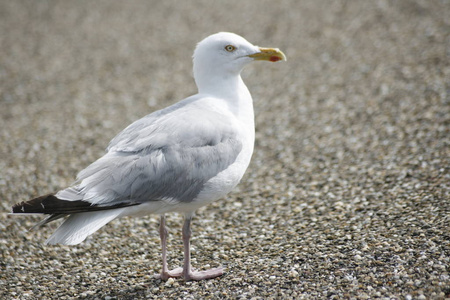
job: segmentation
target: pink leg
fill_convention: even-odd
[[[193,280],[197,281],[201,280],[214,278],[220,276],[224,273],[223,268],[215,268],[204,271],[200,271],[196,272],[191,267],[190,258],[191,260],[190,253],[190,248],[191,226],[191,216],[186,215],[184,223],[182,232],[184,248],[184,259],[183,276],[185,281],[189,281]]]
[[[160,227],[159,229],[160,233],[160,237],[162,249],[162,270],[161,274],[156,275],[155,277],[164,280],[170,279],[168,278],[172,277],[181,277],[183,269],[181,268],[177,268],[173,270],[169,271],[167,261],[167,238],[168,234],[165,222],[165,216],[163,213],[160,217]]]

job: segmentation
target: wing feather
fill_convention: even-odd
[[[201,118],[198,118],[200,111],[196,105],[188,105],[181,110],[173,109],[158,111],[156,117],[152,114],[133,123],[112,140],[108,148],[108,153],[79,173],[78,178],[78,185],[59,192],[56,196],[62,199],[73,199],[77,197],[96,205],[107,206],[128,202],[137,203],[170,199],[171,201],[188,202],[193,200],[203,188],[206,182],[233,164],[242,149],[241,143],[236,128],[237,124],[231,123],[229,118],[216,111],[210,111],[206,115],[202,106]]]

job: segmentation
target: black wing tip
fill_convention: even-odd
[[[21,202],[19,203],[18,203],[12,206],[11,212],[12,214],[19,213],[24,213],[25,210],[24,205],[25,207],[25,202]]]
[[[105,210],[121,208],[130,206],[139,205],[140,203],[132,202],[134,203],[126,202],[120,203],[109,206],[98,206],[86,201],[80,200],[71,201],[59,199],[53,194],[48,194],[30,200],[21,202],[12,206],[12,214],[31,214],[35,213],[39,214],[64,215],[84,212]]]
[[[11,214],[12,213],[48,213],[50,212],[46,212],[46,206],[52,203],[54,203],[60,200],[52,194],[47,194],[27,201],[23,201],[12,206]]]

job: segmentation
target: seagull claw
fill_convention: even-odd
[[[157,274],[154,276],[156,279],[167,280],[170,278],[179,278],[183,277],[183,269],[182,267],[178,267],[178,268],[168,271],[164,272],[164,271],[159,274]]]
[[[224,269],[222,268],[213,268],[208,270],[202,271],[196,271],[190,270],[183,275],[185,281],[197,281],[202,280],[215,278],[220,276],[224,274]]]

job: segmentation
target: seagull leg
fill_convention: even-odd
[[[191,227],[191,223],[192,215],[186,215],[183,227],[182,233],[184,248],[184,257],[183,276],[185,281],[189,281],[193,280],[197,281],[201,280],[214,278],[220,276],[224,273],[223,268],[215,268],[203,271],[194,271],[191,267],[190,258],[191,260],[190,253],[190,247]]]
[[[160,236],[162,251],[162,270],[161,274],[156,275],[155,277],[164,280],[170,279],[168,278],[172,277],[181,277],[183,269],[181,268],[177,268],[173,270],[169,271],[167,261],[167,239],[168,233],[165,220],[165,216],[163,213],[160,217],[160,229],[159,227]]]

